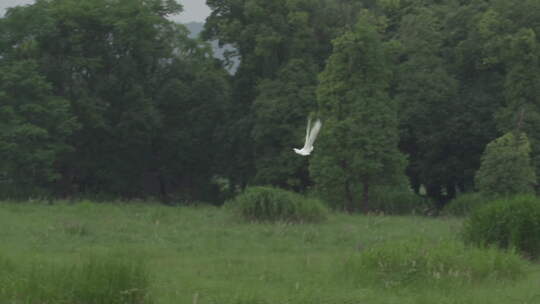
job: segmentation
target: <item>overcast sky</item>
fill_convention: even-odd
[[[184,6],[184,12],[177,16],[173,16],[172,19],[179,22],[185,23],[194,21],[203,22],[210,12],[209,8],[205,4],[206,0],[176,0]],[[0,0],[0,16],[4,15],[6,8],[15,6],[20,5],[30,4],[34,2],[34,0]]]

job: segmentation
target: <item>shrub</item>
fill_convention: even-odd
[[[248,220],[263,221],[311,222],[317,222],[325,219],[327,214],[327,210],[321,201],[311,198],[307,198],[298,194],[278,188],[257,186],[248,188],[232,200],[227,202],[227,205],[237,212],[240,216]]]
[[[370,210],[377,212],[381,212],[387,214],[423,214],[434,207],[433,202],[427,198],[417,195],[409,189],[404,189],[400,187],[381,186],[375,188],[371,195],[370,204]]]
[[[490,195],[504,195],[502,196],[529,193],[534,193],[533,185],[536,184],[536,177],[534,169],[532,165],[530,156],[531,148],[527,137],[525,133],[510,132],[496,139],[488,144],[482,156],[480,169],[476,172],[475,182],[479,190]]]
[[[149,277],[146,269],[141,261],[126,256],[121,258],[108,256],[101,257],[90,257],[77,266],[55,265],[57,264],[31,262],[28,269],[17,269],[17,275],[12,277],[9,285],[0,290],[0,299],[7,300],[11,303],[80,303],[107,304],[142,304],[153,303],[148,293],[149,285]]]
[[[420,214],[426,214],[435,207],[434,202],[428,198],[416,194],[406,185],[398,184],[390,186],[373,186],[369,194],[369,208],[371,212],[378,212],[391,215]],[[335,210],[340,211],[346,210],[346,202],[336,197],[330,197],[317,189],[313,189],[312,196],[324,197],[327,206]],[[363,193],[361,187],[354,188],[353,196],[358,200],[362,199]],[[358,208],[360,207],[359,203],[353,207]]]
[[[476,208],[482,206],[490,200],[485,194],[478,192],[473,192],[469,193],[465,193],[458,196],[447,204],[444,208],[442,212],[443,215],[464,216],[469,214]]]
[[[531,258],[536,258],[540,256],[540,201],[535,196],[529,195],[522,195],[507,199],[499,199],[481,208],[474,210],[465,223],[463,231],[463,237],[467,242],[482,246],[486,246],[495,245],[501,248],[515,248],[525,255]]]
[[[416,286],[423,288],[427,283],[431,286],[446,287],[450,285],[466,285],[492,279],[500,280],[505,279],[512,280],[523,276],[527,263],[514,253],[500,251],[493,248],[485,248],[468,247],[458,241],[440,241],[435,243],[420,239],[385,243],[375,247],[369,248],[347,261],[345,267],[345,278],[359,284],[381,284],[385,287],[393,287]]]

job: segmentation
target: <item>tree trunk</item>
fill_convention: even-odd
[[[78,194],[77,184],[74,182],[75,178],[75,174],[71,168],[64,167],[59,169],[60,174],[60,178],[56,181],[52,191],[51,195],[55,197],[59,197],[73,199],[74,196]]]
[[[415,173],[417,172],[412,172],[412,170],[408,170],[406,173],[409,178],[411,187],[415,194],[419,195],[420,193],[421,183],[417,174]]]
[[[157,174],[157,176],[159,187],[160,195],[162,203],[169,205],[170,203],[170,199],[168,195],[168,191],[167,191],[165,178],[163,176],[161,172]]]
[[[466,191],[465,181],[462,179],[461,179],[457,182],[457,188],[460,192],[461,193],[467,192]]]
[[[437,209],[440,210],[444,204],[445,197],[444,199],[442,192],[442,188],[440,184],[429,184],[427,185],[426,186],[426,190],[428,197],[435,199]]]
[[[347,199],[345,209],[348,213],[352,213],[355,211],[354,204],[354,196],[351,189],[351,183],[348,181],[347,181],[345,186],[346,196]]]
[[[455,198],[456,196],[456,185],[453,183],[448,183],[446,187],[447,196],[447,200],[451,200]]]
[[[366,214],[370,211],[369,200],[369,182],[366,178],[363,182],[363,195],[362,210],[364,214]]]

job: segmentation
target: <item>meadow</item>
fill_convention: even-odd
[[[481,251],[460,246],[459,235],[462,223],[460,218],[404,216],[330,214],[328,220],[316,224],[250,223],[239,220],[228,209],[209,206],[171,207],[148,203],[123,203],[57,202],[52,205],[37,203],[0,203],[0,300],[4,303],[32,303],[23,294],[45,289],[40,284],[55,292],[56,269],[69,269],[100,257],[112,257],[118,261],[132,261],[141,266],[148,282],[148,297],[131,303],[250,304],[275,304],[446,303],[490,303],[540,303],[540,264],[520,258],[515,254],[492,250]],[[16,279],[34,284],[19,292],[19,299],[8,295]],[[9,276],[5,273],[33,274],[28,277]],[[62,303],[40,299],[41,303]]]

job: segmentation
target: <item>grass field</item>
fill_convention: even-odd
[[[388,248],[404,240],[422,239],[424,243],[442,244],[456,242],[462,220],[439,218],[375,216],[353,216],[342,214],[332,214],[327,221],[319,224],[267,224],[244,223],[235,218],[225,209],[213,207],[170,207],[148,204],[95,204],[82,202],[74,204],[0,203],[0,256],[20,269],[30,265],[77,265],[86,256],[117,255],[136,259],[145,265],[149,275],[150,295],[154,303],[241,304],[289,304],[438,303],[509,303],[540,303],[540,265],[522,260],[523,274],[515,278],[503,278],[495,275],[465,282],[456,271],[454,282],[450,279],[448,284],[437,284],[437,278],[424,278],[405,284],[389,284],[384,278],[350,266],[362,253],[381,246]],[[3,266],[0,260],[0,283]],[[401,249],[396,245],[397,255]]]

